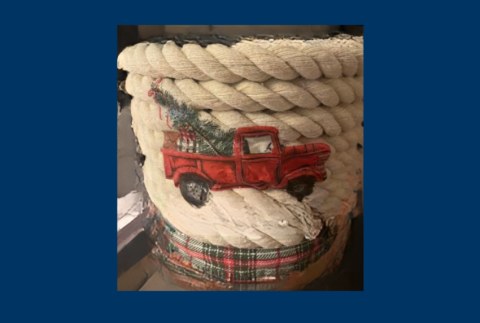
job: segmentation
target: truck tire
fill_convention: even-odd
[[[312,176],[300,176],[300,177],[290,180],[287,187],[287,192],[291,195],[295,197],[300,201],[306,196],[310,195],[313,191],[314,183],[315,185],[315,178]]]
[[[207,201],[210,188],[210,186],[207,180],[200,176],[195,174],[186,174],[181,177],[180,182],[180,190],[183,197],[187,202],[194,206],[199,207],[204,206]]]

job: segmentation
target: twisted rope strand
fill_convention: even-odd
[[[219,44],[212,44],[204,48],[196,44],[187,44],[179,48],[173,41],[169,41],[164,45],[145,42],[127,48],[119,55],[117,63],[118,68],[137,73],[158,77],[180,79],[189,78],[200,81],[214,80],[226,83],[235,83],[243,79],[258,82],[263,82],[271,78],[288,81],[293,80],[300,76],[312,80],[317,79],[323,75],[328,78],[337,78],[345,76],[363,75],[363,54],[358,53],[358,49],[353,49],[346,47],[332,47],[309,45],[299,47],[271,44],[265,48],[253,42],[243,41],[229,47]]]
[[[272,114],[263,112],[248,112],[235,110],[223,111],[212,111],[211,114],[228,128],[234,128],[252,126],[269,126],[276,127],[279,131],[279,139],[287,141],[296,140],[303,136],[307,138],[317,138],[325,134],[329,136],[337,137],[342,131],[342,124],[347,126],[347,131],[357,127],[352,111],[356,108],[352,106],[349,110],[343,107],[338,107],[343,111],[335,112],[336,108],[331,108],[329,112],[323,108],[310,109],[296,108],[292,110],[281,112],[277,112]],[[151,117],[158,118],[159,114],[152,112],[159,109],[154,102],[150,101]],[[134,96],[134,100],[144,100]],[[150,123],[150,121],[145,120],[146,125]]]
[[[176,80],[164,79],[159,86],[176,97],[178,101],[184,102],[196,109],[207,109],[220,110],[237,109],[252,112],[264,110],[281,111],[289,110],[296,106],[304,108],[314,108],[321,104],[330,107],[334,107],[341,103],[352,103],[356,100],[362,100],[354,94],[361,90],[357,87],[355,91],[347,82],[354,84],[355,80],[344,81],[344,79],[324,80],[326,81],[298,79],[292,82],[286,82],[275,80],[268,81],[263,85],[245,80],[233,85],[229,85],[215,81],[196,82],[190,79]],[[135,96],[146,96],[153,81],[151,77],[130,73],[126,80],[126,91]]]

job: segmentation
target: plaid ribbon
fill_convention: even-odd
[[[277,282],[286,279],[293,272],[299,272],[304,270],[328,251],[335,238],[327,227],[325,228],[315,240],[305,241],[297,245],[279,248],[261,249],[238,248],[217,246],[201,242],[185,235],[176,229],[156,213],[153,223],[151,233],[158,247],[153,250],[153,255],[160,261],[184,275],[190,270],[196,276],[206,280],[225,283],[242,283]]]

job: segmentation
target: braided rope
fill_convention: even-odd
[[[363,58],[362,49],[355,47],[341,47],[337,44],[317,44],[297,46],[274,42],[262,45],[256,42],[244,41],[238,43],[231,47],[219,44],[212,44],[204,48],[197,44],[186,44],[182,47],[178,47],[173,41],[168,41],[165,45],[145,42],[127,48],[119,55],[117,63],[119,69],[159,78],[190,79],[201,81],[215,80],[224,83],[236,83],[243,79],[258,82],[263,82],[271,78],[287,81],[294,80],[300,76],[309,80],[315,80],[323,76],[329,78],[337,78],[345,76],[363,75]]]

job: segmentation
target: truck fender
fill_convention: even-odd
[[[174,183],[176,187],[178,187],[181,176],[185,174],[190,173],[196,174],[202,177],[206,180],[211,184],[213,184],[210,178],[197,168],[193,167],[182,167],[177,170],[174,175],[173,178]]]
[[[312,170],[309,168],[303,168],[305,169],[300,169],[293,172],[287,175],[283,178],[281,183],[280,186],[283,187],[287,186],[288,182],[292,180],[301,176],[311,176],[315,178],[317,182],[321,182],[324,181],[324,180],[321,174]]]

